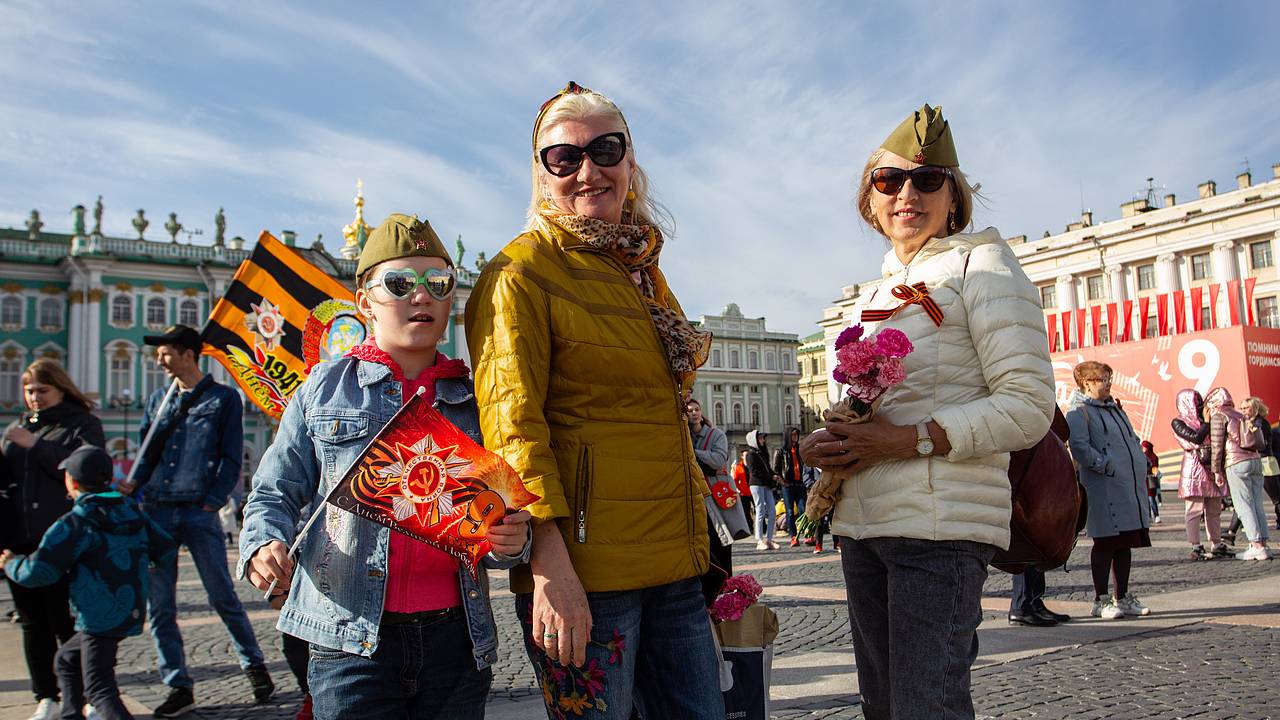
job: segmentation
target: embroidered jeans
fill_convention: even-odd
[[[518,594],[516,605],[525,640],[525,646],[540,683],[549,719],[630,720],[634,706],[645,720],[725,720],[723,697],[719,688],[718,659],[698,577],[633,591],[587,592],[593,623],[586,663],[580,668],[553,663],[531,640],[532,594]]]

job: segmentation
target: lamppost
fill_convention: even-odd
[[[124,441],[124,455],[126,460],[129,459],[128,437],[130,432],[129,417],[129,410],[133,402],[133,394],[131,388],[123,388],[119,395],[115,396],[110,399],[110,406],[123,411]]]

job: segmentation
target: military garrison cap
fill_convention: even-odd
[[[392,213],[370,235],[361,253],[356,272],[357,277],[382,262],[408,257],[437,257],[445,260],[449,266],[453,266],[453,261],[439,237],[427,222],[416,217],[399,213]]]
[[[921,108],[910,115],[890,134],[881,147],[908,160],[924,165],[934,165],[952,167],[959,167],[958,158],[949,125],[943,117],[941,107],[933,108],[926,103]]]

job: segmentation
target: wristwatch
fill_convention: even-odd
[[[916,451],[922,457],[929,457],[933,455],[935,447],[928,430],[927,424],[923,422],[916,425],[917,433]]]

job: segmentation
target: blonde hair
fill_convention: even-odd
[[[1269,416],[1269,408],[1261,398],[1254,396],[1250,396],[1244,400],[1245,403],[1249,403],[1253,408],[1256,414],[1260,417],[1265,418]]]
[[[567,120],[581,120],[597,117],[613,121],[616,130],[624,133],[627,140],[627,157],[634,169],[630,189],[635,199],[626,201],[628,207],[624,207],[624,213],[632,213],[631,223],[655,225],[667,238],[674,233],[674,222],[669,212],[653,198],[647,175],[635,159],[634,145],[626,121],[619,108],[608,98],[596,92],[582,92],[562,95],[545,111],[538,126],[531,156],[531,200],[526,212],[525,232],[538,229],[544,221],[545,205],[555,203],[543,193],[543,179],[547,174],[541,163],[539,150],[549,129]]]
[[[948,167],[950,174],[949,183],[956,206],[955,215],[956,231],[946,228],[948,234],[962,231],[970,225],[975,197],[981,197],[978,193],[979,186],[971,184],[965,174],[957,167]],[[872,211],[870,201],[873,190],[870,178],[871,172],[876,169],[889,151],[879,147],[869,158],[863,169],[856,198],[858,213],[868,225],[884,236],[884,233]]]

